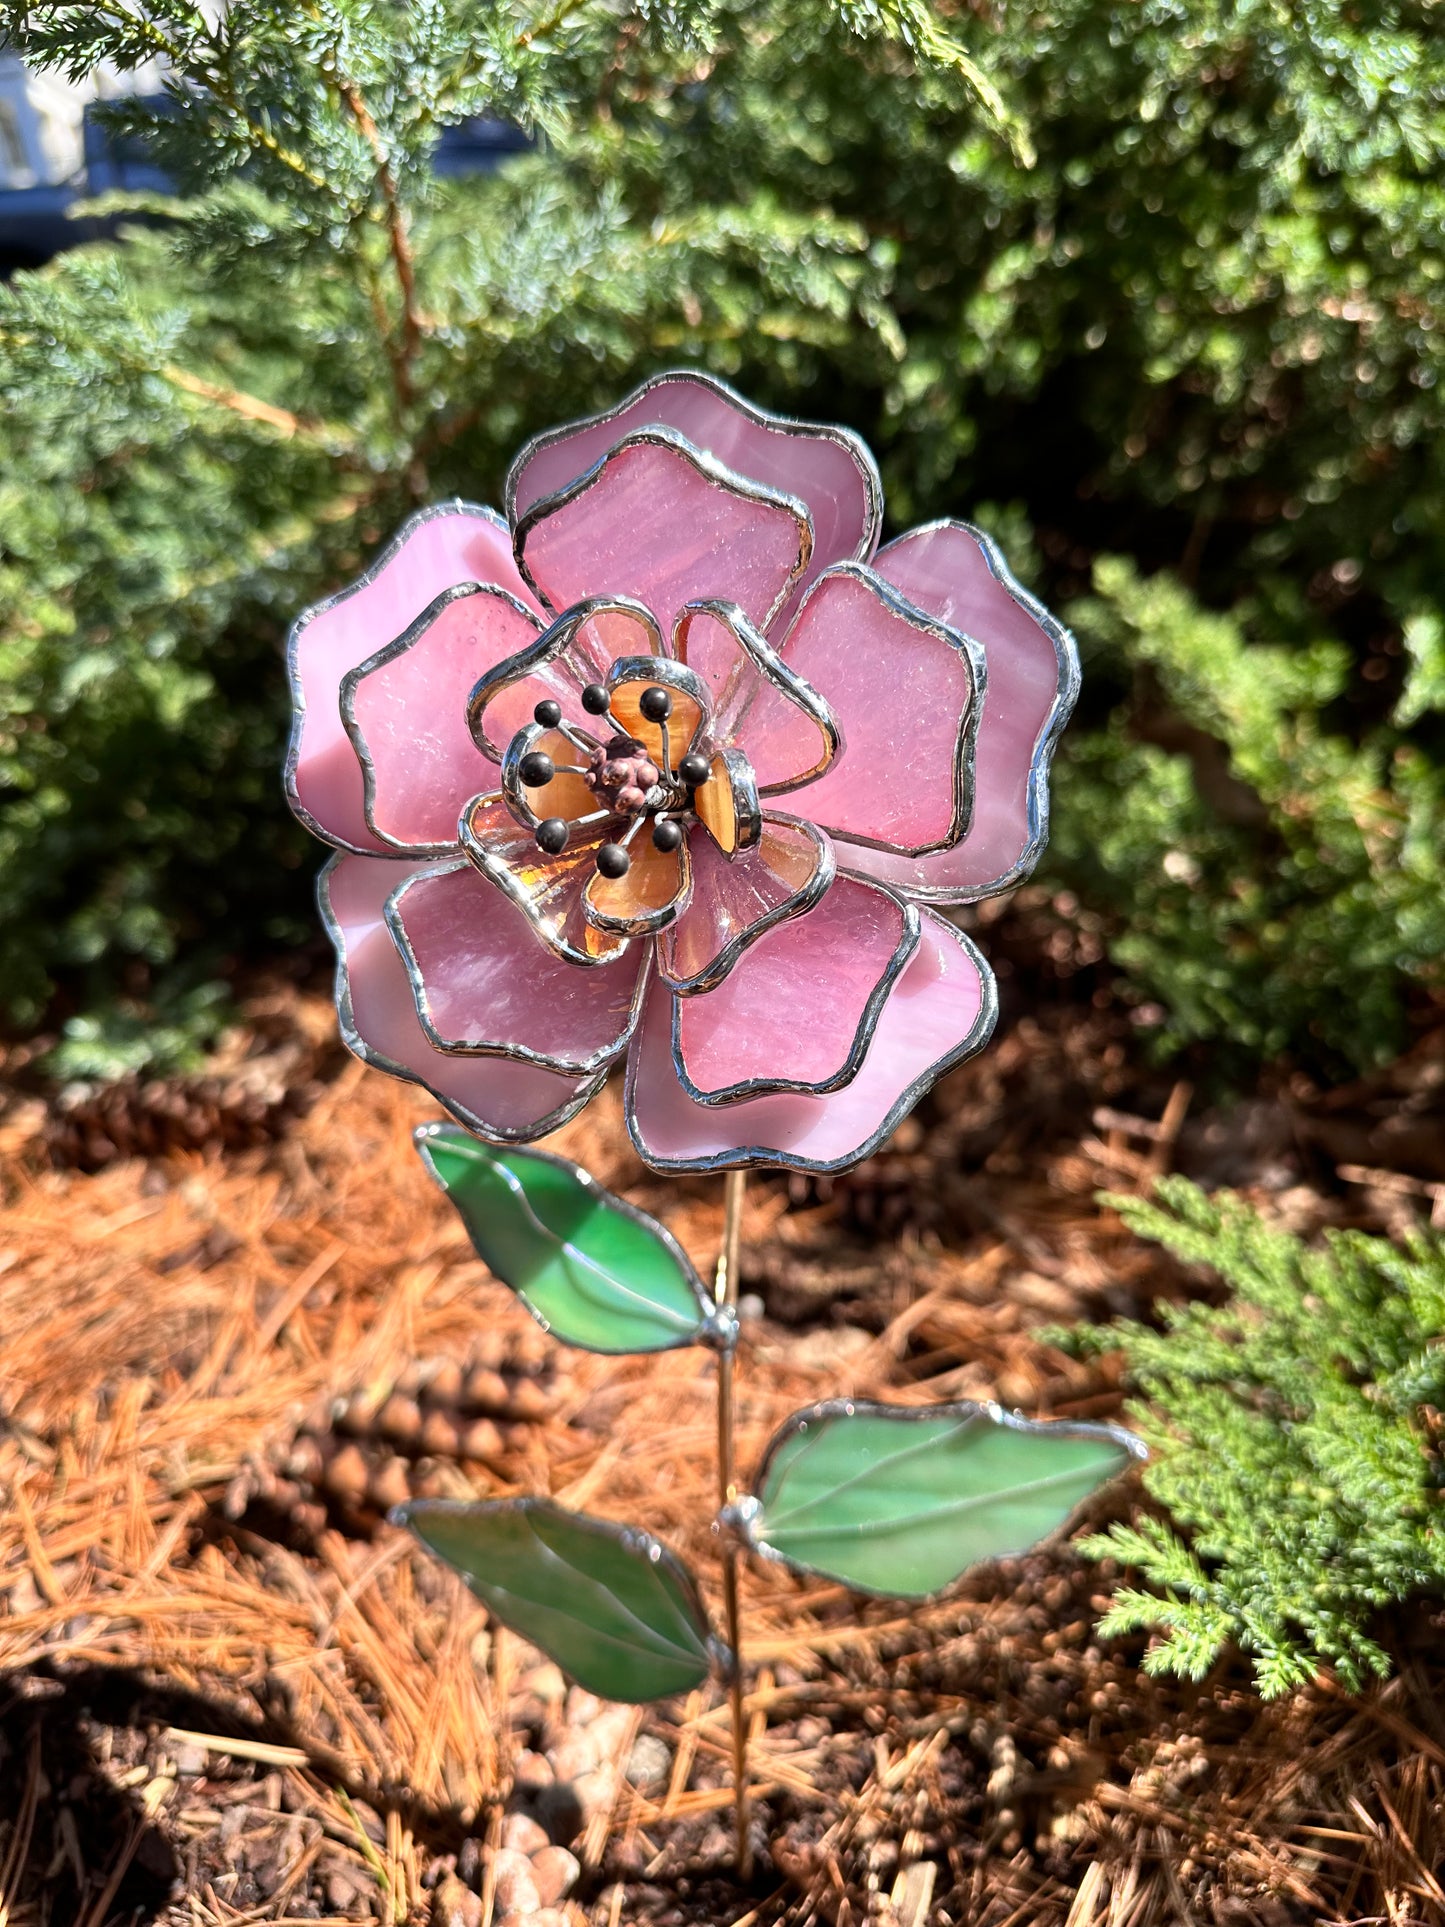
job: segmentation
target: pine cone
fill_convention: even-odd
[[[230,1484],[224,1508],[229,1516],[304,1547],[328,1522],[359,1536],[371,1536],[381,1515],[410,1498],[454,1495],[467,1484],[463,1467],[501,1474],[527,1447],[532,1427],[548,1418],[554,1405],[553,1358],[524,1333],[508,1344],[487,1340],[465,1362],[446,1357],[408,1366],[390,1384],[357,1388],[306,1416],[290,1439],[276,1442],[261,1462],[249,1462]]]

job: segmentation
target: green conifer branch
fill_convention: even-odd
[[[1085,648],[1089,704],[1056,759],[1045,888],[1074,897],[1078,929],[1161,1052],[1201,1044],[1222,1076],[1279,1056],[1318,1077],[1379,1063],[1408,1040],[1407,1015],[1445,984],[1439,474],[1445,383],[1438,158],[1445,150],[1445,41],[1411,16],[1390,29],[1251,0],[1195,8],[1186,45],[1167,11],[1096,0],[979,15],[937,6],[670,0],[622,16],[603,0],[444,0],[387,8],[368,0],[234,0],[220,27],[181,0],[0,0],[0,30],[23,59],[80,77],[101,58],[132,67],[164,52],[176,77],[174,111],[106,110],[147,142],[183,198],[107,203],[103,215],[157,222],[0,284],[0,661],[0,1000],[8,1023],[32,1023],[58,981],[85,1007],[138,960],[161,975],[211,941],[234,953],[297,916],[303,859],[271,780],[286,722],[274,644],[296,606],[355,571],[409,505],[423,453],[434,489],[490,499],[518,441],[549,422],[604,405],[667,360],[704,363],[771,405],[847,415],[883,455],[892,523],[981,515],[1016,562],[1036,517],[1073,544],[1149,535],[1149,570],[1171,546],[1190,582],[1107,564],[1071,620]],[[545,132],[546,147],[486,180],[436,180],[429,154],[449,121],[488,111]],[[358,88],[389,160],[415,273],[410,325],[375,150],[326,76],[329,57]],[[954,52],[962,50],[1027,126],[1038,164],[1021,170]],[[1391,1397],[1431,1402],[1439,1351],[1422,1340],[1383,1375]],[[375,495],[350,518],[334,510],[337,463],[375,478]],[[420,321],[410,410],[399,410],[394,353]],[[157,794],[150,773],[180,765],[192,808]],[[312,519],[313,541],[268,550],[268,532]],[[1051,600],[1061,565],[1050,547],[1037,586]],[[179,369],[218,392],[184,392],[162,371]]]
[[[861,34],[880,32],[902,43],[923,65],[957,76],[971,93],[991,125],[1003,136],[1014,159],[1024,168],[1033,168],[1038,156],[1026,125],[1008,106],[996,84],[940,22],[930,0],[846,0],[840,11],[851,27]]]
[[[389,153],[357,84],[342,74],[335,75],[337,91],[374,156],[378,189],[382,198],[389,249],[399,291],[400,327],[393,331],[383,303],[376,304],[381,341],[391,370],[399,427],[404,437],[410,433],[416,397],[415,362],[421,344],[424,325],[417,294],[415,262],[408,221]],[[407,468],[408,485],[415,500],[424,499],[427,486],[426,467],[415,453]]]
[[[588,0],[556,0],[556,4],[540,19],[519,30],[515,38],[515,44],[520,49],[530,48],[538,42],[550,39],[570,17],[582,10]]]
[[[1156,1307],[1156,1326],[1126,1322],[1068,1333],[1067,1343],[1085,1352],[1119,1350],[1142,1401],[1132,1414],[1152,1447],[1144,1488],[1166,1514],[1113,1525],[1083,1542],[1090,1556],[1113,1559],[1143,1576],[1152,1591],[1126,1585],[1117,1592],[1103,1626],[1108,1633],[1152,1632],[1147,1668],[1201,1678],[1232,1643],[1251,1655],[1260,1692],[1275,1696],[1330,1667],[1352,1691],[1391,1665],[1374,1617],[1420,1593],[1445,1591],[1445,1428],[1435,1403],[1418,1398],[1421,1360],[1429,1360],[1433,1391],[1445,1354],[1445,1238],[1420,1230],[1400,1246],[1358,1234],[1335,1234],[1311,1248],[1226,1193],[1211,1197],[1182,1179],[1165,1179],[1150,1199],[1107,1197],[1133,1231],[1156,1240],[1183,1262],[1209,1267],[1232,1291],[1222,1306],[1195,1301]]]
[[[167,61],[178,75],[184,75],[205,87],[228,111],[250,140],[278,163],[313,188],[329,193],[331,184],[298,153],[279,140],[264,123],[252,115],[241,98],[228,71],[223,39],[198,12],[195,17],[197,40],[209,46],[211,59],[198,62],[193,49],[167,34],[152,17],[117,0],[84,0],[83,7],[72,0],[36,0],[12,10],[19,15],[14,31],[25,35],[33,57],[43,58],[51,44],[61,58],[66,41],[56,28],[47,39],[35,25],[32,16],[88,13],[114,23],[121,35],[118,46],[94,52],[97,60],[107,53],[123,62],[148,55]]]

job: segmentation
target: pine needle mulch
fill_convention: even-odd
[[[478,1927],[499,1916],[494,1847],[538,1760],[556,1758],[598,1712],[384,1522],[385,1505],[408,1492],[490,1495],[531,1489],[659,1532],[713,1582],[713,1405],[707,1354],[609,1361],[555,1348],[479,1266],[408,1144],[427,1102],[348,1061],[277,1138],[249,1148],[119,1160],[93,1175],[50,1167],[33,1113],[10,1114],[0,1253],[0,1927],[365,1919]],[[715,1689],[612,1726],[606,1798],[543,1815],[582,1866],[565,1911],[574,1923],[977,1923],[977,1927],[1147,1927],[1154,1922],[1445,1921],[1445,1647],[1425,1607],[1392,1629],[1399,1676],[1356,1700],[1329,1681],[1263,1709],[1237,1667],[1189,1688],[1144,1676],[1139,1643],[1096,1638],[1110,1575],[1058,1547],[976,1576],[949,1599],[913,1614],[766,1570],[749,1573],[746,1604],[759,1878],[742,1894],[729,1874],[726,1711]],[[1024,1055],[1048,1041],[1015,1033],[848,1187],[752,1180],[745,1232],[744,1286],[756,1294],[739,1374],[741,1463],[799,1403],[843,1393],[934,1399],[987,1393],[1042,1413],[1109,1416],[1119,1396],[1099,1367],[1071,1362],[1028,1335],[1045,1321],[1139,1307],[1171,1280],[1091,1197],[1099,1184],[1144,1177],[1167,1158],[1188,1093],[1133,1121],[1114,1113],[964,1190],[950,1223],[898,1219],[897,1200],[927,1191],[930,1141],[960,1160]],[[718,1183],[658,1184],[632,1161],[610,1093],[559,1144],[664,1217],[703,1266],[721,1229]]]

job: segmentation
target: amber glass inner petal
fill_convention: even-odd
[[[693,811],[726,855],[756,843],[761,828],[757,790],[750,765],[741,752],[724,748],[712,757],[709,778],[693,795]]]
[[[643,744],[654,762],[661,768],[665,760],[663,752],[663,725],[643,717],[640,704],[643,691],[652,685],[652,679],[640,678],[619,683],[611,690],[611,712],[623,729]],[[668,752],[673,769],[690,747],[705,719],[704,707],[688,692],[669,688],[673,707],[666,724]]]
[[[471,689],[468,704],[469,725],[479,748],[500,760],[517,732],[532,722],[536,705],[543,700],[557,700],[565,717],[576,725],[588,721],[580,705],[580,693],[585,686],[605,680],[610,665],[620,656],[641,657],[662,653],[662,638],[656,622],[642,605],[622,605],[614,599],[596,599],[564,612],[531,645],[499,663]]]
[[[474,797],[463,812],[460,827],[462,844],[474,866],[527,912],[540,939],[572,962],[588,964],[610,961],[625,949],[625,937],[596,928],[585,912],[584,893],[589,878],[594,876],[599,844],[617,829],[616,820],[574,833],[568,847],[558,855],[543,855],[530,831],[518,825],[501,791]]]
[[[630,846],[631,863],[626,875],[613,879],[596,872],[586,886],[585,899],[588,919],[602,929],[638,934],[666,925],[684,908],[691,889],[691,867],[686,840],[674,851],[659,851],[644,831]]]
[[[557,817],[573,822],[597,811],[600,806],[598,798],[582,776],[566,772],[568,765],[579,766],[582,761],[581,752],[558,730],[545,730],[529,742],[529,749],[543,752],[552,759],[557,771],[546,785],[527,786],[518,779],[517,788],[520,799],[538,820]]]

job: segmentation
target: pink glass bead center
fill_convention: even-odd
[[[661,772],[642,744],[628,736],[616,735],[607,744],[592,751],[584,780],[601,801],[622,813],[637,814],[650,807],[659,809],[666,799],[660,785]],[[669,782],[668,793],[675,787]]]
[[[618,839],[601,843],[595,861],[601,876],[617,880],[631,867],[630,845],[646,822],[658,852],[677,851],[697,816],[695,792],[712,778],[711,760],[694,746],[703,735],[708,718],[706,695],[683,689],[684,713],[678,713],[673,693],[660,682],[643,684],[616,675],[622,664],[614,662],[608,683],[590,683],[580,693],[586,718],[611,731],[604,741],[567,717],[555,697],[536,704],[533,726],[519,731],[508,754],[528,792],[528,808],[544,809],[555,777],[580,778],[597,810],[533,817],[536,844],[543,854],[560,859],[577,829],[615,816],[632,819]],[[538,730],[558,733],[584,760],[561,765],[533,746]],[[649,746],[627,724],[655,733],[655,746]],[[625,691],[628,699],[621,716],[614,707]],[[576,790],[555,792],[575,802]]]

